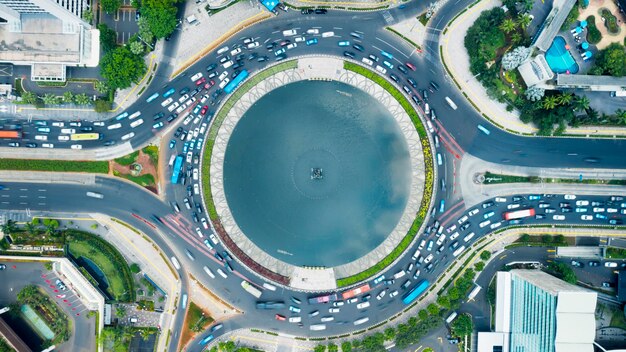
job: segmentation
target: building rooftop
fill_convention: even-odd
[[[545,21],[543,30],[539,34],[534,44],[536,47],[544,52],[550,47],[554,38],[561,28],[570,11],[576,3],[576,0],[554,0],[552,9]]]
[[[626,271],[621,269],[618,273],[617,293],[617,297],[619,301],[624,302],[626,302]]]
[[[502,352],[509,352],[509,345],[508,341],[510,336],[508,333],[496,332],[478,332],[477,351],[480,352],[493,352],[497,351]]]
[[[545,58],[544,54],[539,54],[533,58],[526,61],[519,66],[518,69],[524,81],[528,87],[530,87],[554,78],[554,74],[550,68]]]
[[[585,289],[568,283],[553,276],[539,270],[524,270],[518,269],[516,270],[510,270],[511,274],[517,276],[534,285],[540,288],[553,296],[557,296],[559,292],[580,292],[587,293],[591,292]]]
[[[32,351],[24,342],[13,330],[4,320],[1,316],[0,319],[0,336],[4,337],[9,344],[18,352],[30,352]]]
[[[578,75],[557,74],[557,85],[564,88],[579,88],[597,91],[613,91],[626,90],[626,77],[603,76],[587,75]]]

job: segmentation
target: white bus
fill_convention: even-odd
[[[356,325],[360,325],[367,322],[368,320],[369,322],[369,318],[367,317],[363,317],[365,318],[362,318],[355,320],[353,324],[356,326]]]
[[[257,298],[260,298],[262,293],[262,291],[257,288],[249,282],[244,280],[241,283],[242,288],[249,293]]]
[[[446,320],[446,323],[449,324],[456,318],[458,314],[456,312],[452,312],[448,317]]]
[[[446,96],[445,99],[447,103],[453,110],[457,110],[458,107],[457,106],[450,98]]]
[[[171,259],[171,261],[174,266],[177,270],[180,270],[181,268],[180,264],[176,257],[172,256]]]
[[[476,284],[473,290],[469,293],[467,301],[472,300],[473,300],[481,290],[482,289],[481,286],[477,285]]]

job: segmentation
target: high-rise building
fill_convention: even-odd
[[[89,67],[97,66],[99,59],[99,31],[82,19],[83,13],[90,8],[90,0],[0,0],[0,62],[6,62],[18,65],[31,65],[31,79],[39,81],[65,81],[66,66]]]
[[[509,272],[497,272],[497,280],[495,332],[478,332],[478,352],[593,352],[595,335],[595,313],[597,293],[565,282],[538,270],[513,270]]]

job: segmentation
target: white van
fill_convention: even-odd
[[[285,30],[282,32],[283,36],[293,36],[297,34],[297,31],[295,29],[291,29],[289,30]]]
[[[131,129],[132,128],[134,128],[142,124],[143,124],[144,120],[143,119],[139,119],[134,121],[130,124]]]
[[[131,133],[126,134],[121,137],[121,140],[127,140],[135,136],[135,133],[133,132],[129,132]]]
[[[235,63],[231,60],[227,61],[222,65],[224,69],[226,69],[232,66]]]
[[[220,55],[225,53],[230,49],[228,48],[230,47],[226,46],[221,48],[217,51],[217,55]]]
[[[70,137],[65,135],[59,135],[58,138],[59,141],[69,141],[70,139]]]
[[[117,123],[112,125],[107,126],[107,129],[110,130],[121,128],[121,123]]]
[[[76,133],[76,130],[75,129],[67,128],[63,128],[62,130],[61,128],[61,133],[64,134],[72,134]]]
[[[295,317],[291,317],[287,320],[291,323],[300,323],[302,319],[298,316],[293,316]]]
[[[35,138],[35,140],[46,141],[47,141],[47,136],[45,135],[36,135]]]
[[[322,35],[323,38],[333,37],[335,35],[334,32],[330,31],[326,32],[323,32]]]

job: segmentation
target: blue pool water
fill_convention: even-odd
[[[566,43],[565,39],[561,36],[554,37],[554,39],[552,44],[548,50],[545,55],[546,60],[551,69],[556,73],[565,73],[568,71],[572,74],[576,74],[579,70],[579,66],[575,61],[571,53],[565,47]]]

